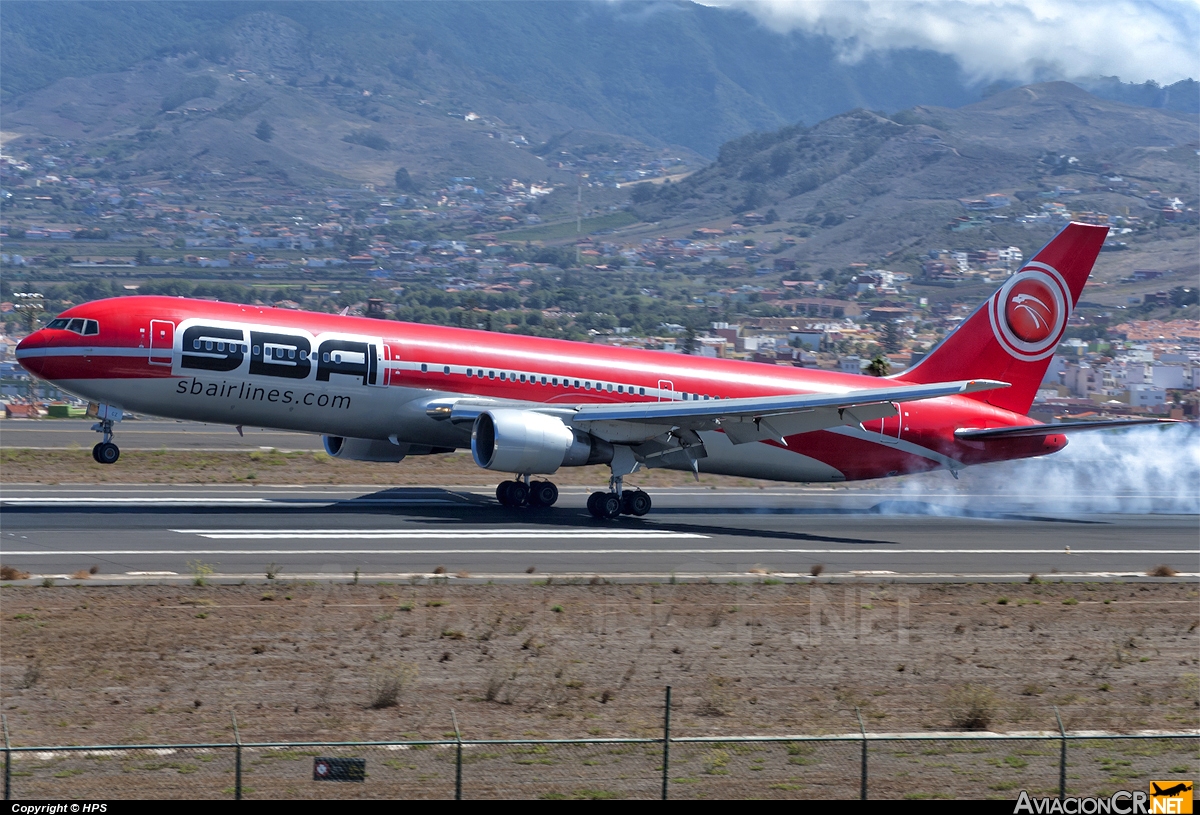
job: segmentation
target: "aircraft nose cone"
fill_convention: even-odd
[[[19,364],[33,375],[40,375],[44,358],[35,353],[49,344],[44,331],[39,330],[29,335],[20,341],[15,348],[15,355]]]

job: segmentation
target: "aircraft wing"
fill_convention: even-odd
[[[639,435],[631,425],[648,425],[642,433],[647,437],[671,429],[690,431],[722,429],[734,444],[768,440],[782,441],[786,436],[844,425],[858,424],[897,415],[899,403],[1008,387],[1008,383],[992,380],[970,380],[917,385],[899,385],[834,393],[821,393],[694,401],[588,404],[577,407],[569,418],[572,425],[594,430],[601,438]],[[625,425],[623,431],[613,425]]]
[[[1176,424],[1178,420],[1155,418],[1141,418],[1137,419],[1063,422],[1064,423],[977,429],[969,428],[961,428],[955,431],[956,438],[963,440],[986,440],[1004,438],[1032,437],[1099,429],[1112,429],[1132,426],[1154,424]]]

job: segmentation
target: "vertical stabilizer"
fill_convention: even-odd
[[[1009,381],[1011,388],[982,392],[971,397],[995,406],[1023,414],[1028,412],[1095,262],[1109,228],[1071,222],[928,354],[919,364],[896,378],[918,384],[979,378]]]

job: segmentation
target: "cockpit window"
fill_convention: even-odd
[[[67,330],[86,336],[91,336],[99,334],[99,328],[98,321],[90,319],[74,318],[57,318],[48,323],[46,327],[50,329]]]

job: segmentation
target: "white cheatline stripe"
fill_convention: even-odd
[[[463,530],[230,530],[174,529],[175,533],[194,534],[208,539],[229,540],[360,539],[409,540],[443,539],[447,540],[568,539],[574,540],[639,539],[708,539],[706,535],[666,530],[579,530],[569,529],[491,530],[485,531]]]
[[[405,555],[502,555],[509,554],[532,555],[771,555],[831,555],[930,554],[961,554],[994,553],[998,550],[890,550],[878,548],[848,549],[770,549],[748,548],[605,548],[575,549],[561,548],[549,549],[511,548],[440,548],[401,549],[296,548],[288,549],[179,549],[61,550],[53,549],[8,551],[3,553],[6,557],[31,556],[170,555],[303,555],[326,554]],[[1187,550],[1090,550],[1075,553],[1096,555],[1117,554],[1193,554]],[[1007,553],[1022,554],[1063,554],[1062,550],[1002,550]]]
[[[441,498],[328,498],[320,499],[274,496],[270,497],[236,498],[222,497],[207,498],[149,497],[76,498],[70,497],[0,498],[0,504],[22,506],[53,505],[70,505],[88,507],[118,504],[133,506],[140,505],[184,506],[210,506],[252,504],[274,504],[285,503],[309,505],[346,502],[380,504],[457,504],[462,502]]]

